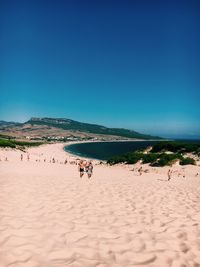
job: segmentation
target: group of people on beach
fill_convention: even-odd
[[[80,178],[82,178],[85,172],[86,172],[89,179],[91,178],[93,171],[93,165],[91,161],[87,161],[81,160],[80,161],[78,165],[78,169],[80,173]]]
[[[64,161],[60,161],[60,162],[53,157],[52,156],[48,162],[46,158],[42,159],[39,157],[40,158],[35,160],[38,162],[43,161],[45,162],[54,163],[66,164],[65,165],[69,163],[71,165],[78,165],[78,170],[80,174],[80,178],[82,178],[84,174],[85,172],[90,180],[91,176],[92,178],[93,170],[93,166],[92,161],[88,161],[79,159],[68,160],[67,157]],[[167,181],[170,181],[172,178],[172,174],[173,176],[176,172],[178,177],[183,176],[181,177],[185,178],[185,174],[183,171],[182,173],[177,170],[174,170],[170,168],[167,172]],[[135,167],[130,171],[137,171],[139,176],[140,176],[144,173],[146,173],[150,171],[148,169],[144,170],[142,166],[137,167],[139,168]],[[30,161],[30,154],[28,153],[27,152],[26,157],[27,161]],[[22,153],[20,156],[20,160],[22,161],[24,160],[24,156]],[[4,161],[8,161],[8,157],[4,157]],[[195,176],[197,177],[199,176],[199,172],[197,172]],[[0,161],[2,161],[1,157],[0,156]],[[43,155],[42,153],[40,156]],[[102,162],[98,163],[101,164]]]
[[[81,160],[80,159],[78,164],[77,161],[70,162],[70,164],[74,164],[78,165],[78,170],[80,173],[80,178],[82,178],[85,172],[86,173],[87,173],[88,178],[90,179],[92,177],[93,171],[93,166],[92,161]],[[50,163],[54,163],[56,162],[55,158],[52,158],[50,161]],[[27,155],[27,159],[29,162],[30,158],[30,156],[28,153]],[[21,161],[23,161],[23,154],[21,154],[20,157]],[[64,162],[64,164],[67,164],[68,162],[67,158]],[[43,161],[46,162],[46,159]]]

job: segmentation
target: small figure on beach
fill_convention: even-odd
[[[67,164],[68,162],[67,158],[66,160],[65,158],[64,164]]]
[[[93,165],[91,161],[87,162],[87,163],[85,167],[85,170],[87,174],[89,179],[91,178],[93,171]]]
[[[20,159],[21,157],[21,161],[23,161],[23,154],[21,154]]]
[[[55,163],[55,158],[52,158],[52,163]]]
[[[173,170],[169,169],[167,174],[168,176],[168,181],[171,179],[172,171]]]
[[[141,176],[142,174],[142,170],[143,172],[142,167],[142,165],[138,170],[139,175]]]
[[[85,164],[83,160],[80,160],[80,161],[78,165],[78,169],[80,173],[80,178],[82,178],[84,174],[84,172]]]

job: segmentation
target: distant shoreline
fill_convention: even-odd
[[[90,144],[97,143],[111,143],[128,142],[158,142],[162,140],[157,140],[153,139],[149,140],[140,139],[136,139],[134,140],[119,140],[103,141],[96,140],[94,141],[78,141],[70,142],[66,144],[63,145],[63,150],[67,153],[73,156],[77,156],[84,159],[85,158],[92,160],[105,161],[106,163],[107,159],[101,159],[93,157],[85,156],[80,153],[76,153],[72,151],[66,150],[64,149],[72,145],[86,144],[86,143]]]

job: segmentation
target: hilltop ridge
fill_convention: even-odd
[[[0,125],[1,136],[12,137],[21,139],[44,140],[61,140],[65,141],[70,140],[91,140],[89,139],[102,140],[136,139],[147,140],[154,139],[156,140],[161,138],[157,136],[153,136],[140,133],[133,130],[126,129],[122,128],[111,128],[96,124],[81,122],[66,118],[35,117],[33,117],[24,123],[11,123],[3,121]]]
[[[158,137],[139,133],[135,131],[127,129],[121,128],[109,128],[101,125],[95,124],[85,123],[65,118],[50,118],[46,117],[42,118],[32,117],[29,121],[25,122],[32,125],[44,125],[52,127],[59,128],[66,130],[70,130],[94,134],[119,136],[128,138],[147,139],[161,139]]]

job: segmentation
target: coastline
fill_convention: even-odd
[[[93,158],[81,156],[82,155],[75,154],[69,151],[66,151],[65,148],[66,147],[73,145],[87,143],[91,143],[91,140],[90,142],[88,141],[71,141],[73,142],[63,143],[63,144],[62,148],[65,153],[70,157],[74,159],[79,158],[83,160],[87,160],[92,161],[96,163],[102,162],[105,163],[107,162],[105,160],[101,160]]]
[[[96,140],[92,141],[91,140],[83,141],[74,141],[70,142],[63,146],[63,150],[66,147],[73,145],[79,144],[92,143],[107,143],[124,142],[150,142],[154,141],[158,142],[162,140],[158,140],[150,139],[152,140],[138,139],[133,139],[135,140],[131,139],[127,140],[121,139],[123,140],[113,140],[109,141],[111,140],[103,141]],[[95,158],[93,158],[85,156],[80,156],[82,155],[77,153],[72,154],[74,153],[71,151],[66,151],[64,150],[65,152],[75,156],[79,157],[83,159],[94,160],[105,162],[107,161],[107,160]]]

